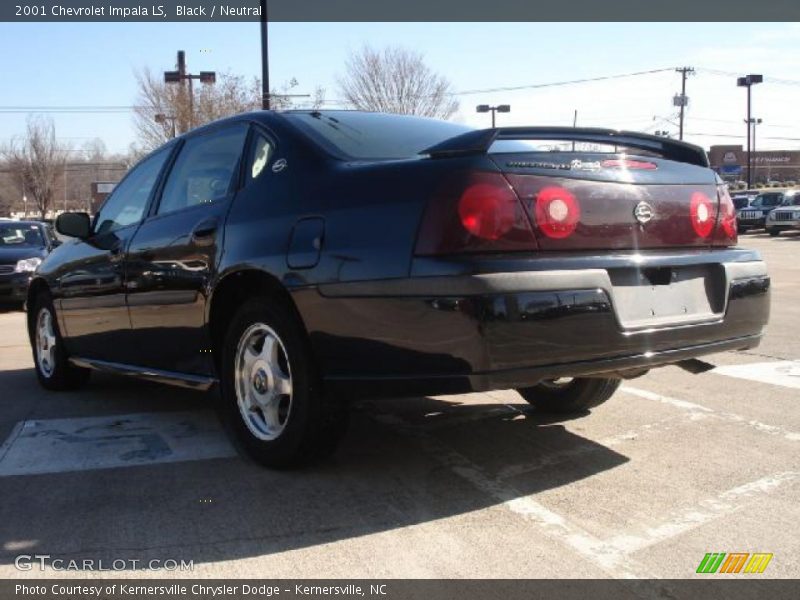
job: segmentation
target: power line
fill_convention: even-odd
[[[764,76],[764,82],[782,85],[800,86],[800,80],[795,80],[779,78],[768,77]],[[732,72],[714,69],[700,68],[698,71],[713,75],[729,77],[740,77],[739,73]]]
[[[663,72],[672,71],[672,68],[657,69],[627,73],[596,77],[545,83],[482,89],[465,90],[454,92],[448,95],[467,95],[483,93],[504,92],[528,89],[532,89],[570,85],[593,82],[616,79],[640,76]]]

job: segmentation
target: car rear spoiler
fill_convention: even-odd
[[[496,140],[551,140],[585,142],[634,148],[649,151],[666,159],[706,167],[710,166],[706,153],[701,147],[684,142],[642,133],[598,128],[546,127],[506,127],[471,131],[451,138],[420,152],[433,158],[442,158],[487,153]]]

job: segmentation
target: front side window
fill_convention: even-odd
[[[95,234],[104,234],[137,223],[141,220],[154,187],[161,171],[171,152],[171,148],[164,148],[144,160],[133,169],[114,190],[100,210],[95,221]]]
[[[212,203],[223,199],[228,195],[237,170],[247,134],[248,126],[244,122],[239,124],[188,139],[182,148],[178,157],[166,182],[157,214],[168,213],[203,204]]]

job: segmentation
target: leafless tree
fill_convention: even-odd
[[[57,178],[63,175],[69,150],[68,146],[57,141],[55,133],[55,127],[51,119],[38,116],[28,118],[26,135],[23,139],[13,138],[3,151],[9,172],[22,193],[31,199],[41,218],[45,218],[53,203]]]
[[[458,110],[458,102],[454,99],[451,85],[447,78],[434,72],[425,64],[422,54],[400,47],[387,47],[381,51],[365,46],[360,50],[351,54],[346,63],[346,74],[338,80],[340,90],[345,100],[357,109],[403,114],[409,114],[448,119]]]
[[[240,113],[259,109],[261,105],[261,84],[257,78],[247,80],[241,76],[228,73],[219,73],[215,84],[194,84],[193,97],[189,93],[189,87],[178,84],[167,84],[147,68],[137,74],[138,92],[134,118],[138,141],[131,154],[142,154],[159,146],[172,137],[174,131],[178,134],[215,120]],[[293,79],[280,88],[272,90],[272,108],[278,110],[291,108],[296,104],[288,94],[299,84]],[[324,101],[324,89],[317,88],[313,99],[314,107],[320,106]]]

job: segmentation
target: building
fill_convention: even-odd
[[[800,181],[800,150],[758,150],[753,153],[753,183],[765,183],[769,181]],[[726,181],[747,180],[747,151],[740,145],[714,145],[709,149],[709,159],[712,166]]]

